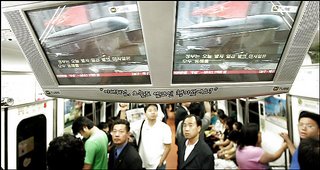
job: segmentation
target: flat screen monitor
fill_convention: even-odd
[[[42,49],[57,80],[59,85],[101,85],[124,84],[151,84],[150,79],[147,60],[141,27],[137,3],[133,1],[121,1],[117,2],[106,2],[63,5],[39,9],[30,10],[25,13],[40,43]],[[38,21],[40,17],[42,22]]]
[[[164,1],[151,2],[146,1],[37,1],[2,7],[4,14],[7,19],[16,38],[18,44],[30,65],[38,81],[46,95],[52,97],[100,101],[133,102],[140,103],[147,102],[168,103],[186,101],[196,101],[222,99],[227,99],[284,93],[289,91],[315,35],[319,28],[319,2],[313,1]]]
[[[177,7],[177,14],[175,38],[175,48],[173,78],[173,83],[199,83],[238,82],[250,82],[273,81],[279,62],[284,55],[284,50],[294,25],[301,2],[297,1],[279,1],[275,2],[269,1],[212,1],[208,2],[190,1],[179,1]]]

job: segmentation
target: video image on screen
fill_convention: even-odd
[[[272,81],[290,34],[300,3],[297,1],[293,2],[283,1],[209,1],[191,1],[189,2],[178,2],[176,31],[175,42],[175,52],[173,78],[173,83],[212,82],[241,82],[264,81]]]
[[[150,84],[149,70],[147,60],[140,21],[138,7],[136,1],[126,1],[110,2],[93,2],[75,5],[63,5],[49,8],[27,11],[26,13],[35,30],[41,45],[48,59],[50,65],[60,85],[97,85],[120,84]]]

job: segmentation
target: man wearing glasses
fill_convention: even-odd
[[[298,125],[299,135],[301,140],[305,139],[312,138],[318,141],[319,141],[320,133],[319,126],[320,128],[320,115],[306,111],[302,111],[299,116]],[[285,141],[288,145],[289,150],[291,155],[293,155],[292,158],[291,162],[290,169],[300,169],[300,168],[298,160],[298,149],[296,149],[293,143],[289,138],[287,134],[283,133],[279,134],[284,138]]]

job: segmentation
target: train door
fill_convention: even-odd
[[[4,165],[5,169],[19,169],[23,170],[28,169],[46,169],[46,150],[49,143],[53,138],[54,116],[54,110],[55,100],[45,100],[47,101],[36,102],[20,105],[9,107],[6,112],[3,121],[5,126],[4,128],[5,134],[4,138],[1,138],[1,141],[5,143],[5,148],[6,150],[3,156],[5,160]]]
[[[282,132],[288,133],[288,121],[289,121],[288,117],[289,113],[288,108],[288,102],[286,98],[287,94],[280,94],[266,97],[258,102],[258,111],[259,115],[260,129],[262,140],[262,148],[266,150],[270,153],[276,152],[280,147],[283,142],[283,138],[278,134]],[[289,154],[288,150],[282,154],[280,158],[270,163],[269,165],[274,168],[276,167],[280,168],[284,168],[288,166],[290,160],[288,156]]]
[[[319,115],[319,73],[320,75],[319,68],[319,54],[318,59],[314,59],[318,64],[304,65],[301,67],[294,83],[290,91],[288,99],[290,100],[290,105],[289,109],[291,109],[292,114],[288,115],[291,116],[289,131],[290,129],[289,135],[293,141],[296,147],[300,142],[298,130],[298,117],[302,111],[308,111]],[[319,33],[316,39],[314,40],[317,41],[318,52],[319,50]],[[315,51],[312,52],[315,54]]]

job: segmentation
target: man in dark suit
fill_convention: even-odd
[[[130,129],[130,125],[128,121],[123,119],[116,119],[114,123],[113,127],[111,131],[112,139],[115,146],[110,151],[109,156],[108,169],[112,170],[115,169],[143,169],[142,166],[142,161],[140,156],[136,148],[129,142],[128,143]]]
[[[183,134],[185,138],[186,139],[178,139],[178,169],[208,169],[213,170],[214,168],[214,157],[212,152],[210,148],[205,141],[201,138],[199,138],[200,130],[201,132],[202,123],[201,119],[197,116],[192,114],[187,116],[184,118],[182,126],[183,126]]]

